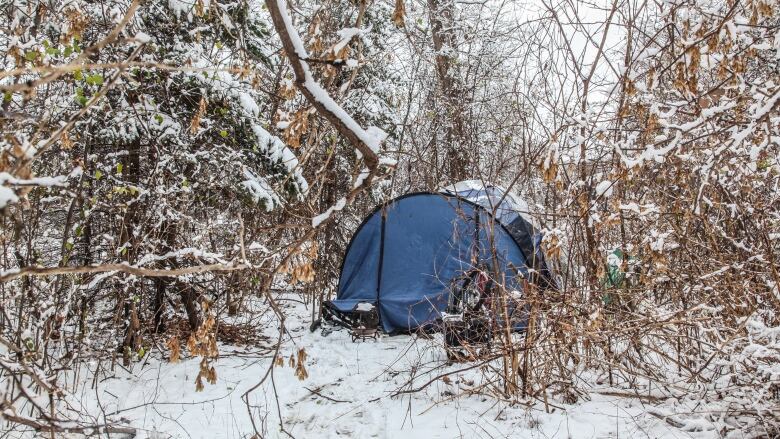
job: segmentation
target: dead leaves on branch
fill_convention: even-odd
[[[212,362],[219,354],[216,339],[216,319],[209,311],[209,303],[203,302],[202,307],[206,313],[206,317],[198,330],[190,334],[187,343],[187,348],[191,356],[201,356],[200,368],[196,380],[196,391],[202,391],[204,387],[203,379],[211,384],[215,384],[217,379],[217,374]],[[176,348],[171,348],[171,362],[178,358],[178,339],[172,340],[168,343],[176,342]]]
[[[300,348],[297,352],[290,355],[287,361],[289,367],[294,370],[294,374],[301,382],[309,377],[308,371],[306,370],[305,363],[308,357],[308,355],[304,348]],[[284,367],[285,361],[283,356],[280,354],[275,357],[274,364],[277,367]]]
[[[170,352],[169,363],[178,363],[180,359],[181,355],[180,346],[180,341],[178,336],[173,336],[166,341],[166,346]]]
[[[224,343],[236,346],[251,346],[269,352],[273,350],[272,344],[268,336],[264,335],[256,325],[248,324],[234,324],[219,322],[212,327],[217,343]],[[176,363],[186,358],[185,354],[182,350],[182,340],[186,340],[188,347],[194,336],[197,341],[198,333],[190,330],[189,323],[186,318],[174,318],[166,326],[166,338],[165,345],[168,351],[168,362]],[[193,351],[189,351],[191,355],[196,355]]]
[[[316,259],[318,254],[318,245],[316,241],[308,241],[293,253],[293,254],[279,269],[279,274],[291,274],[291,285],[299,282],[304,283],[309,283],[313,281],[316,273],[313,267],[313,263]]]
[[[397,27],[404,27],[405,21],[405,13],[406,15],[405,6],[403,0],[396,0],[393,14],[392,19],[394,23]]]
[[[293,115],[292,119],[286,123],[288,124],[284,129],[284,140],[286,144],[292,148],[298,148],[301,146],[302,138],[309,130],[309,118],[313,109],[306,107],[297,110]]]
[[[544,159],[540,164],[540,170],[542,174],[544,181],[548,183],[555,181],[558,171],[558,159],[557,150],[554,145],[548,148],[547,154]]]
[[[190,126],[190,133],[194,135],[197,134],[200,128],[202,118],[205,114],[206,110],[206,102],[205,97],[201,97],[199,104],[198,109],[192,119]]]
[[[77,7],[72,7],[65,10],[65,16],[69,24],[67,31],[62,34],[60,40],[64,43],[70,42],[74,38],[81,38],[81,36],[89,24],[89,17],[85,15]]]

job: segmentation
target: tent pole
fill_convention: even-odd
[[[476,248],[476,256],[472,255],[476,262],[478,267],[481,254],[480,249],[480,212],[478,208],[474,208],[475,218],[475,230],[474,243],[472,247],[472,252],[473,254]],[[476,266],[471,268],[477,268]]]
[[[384,248],[385,240],[386,218],[386,211],[384,206],[381,211],[381,220],[380,243],[380,251],[378,269],[376,289],[376,302],[377,312],[379,317],[380,325],[382,324],[382,316],[380,302],[380,292],[383,268]]]

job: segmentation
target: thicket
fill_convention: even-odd
[[[81,364],[98,359],[106,370],[143,359],[152,345],[165,345],[168,357],[202,356],[198,386],[217,377],[210,360],[218,355],[217,339],[240,332],[225,322],[228,316],[244,313],[251,298],[276,311],[281,339],[285,316],[275,302],[279,289],[296,291],[315,306],[333,293],[343,250],[360,219],[380,201],[416,189],[434,190],[461,179],[497,182],[524,197],[543,228],[545,250],[561,279],[559,291],[525,290],[530,329],[522,336],[508,334],[482,360],[487,379],[479,391],[509,402],[549,405],[588,397],[588,382],[606,382],[632,396],[693,406],[725,435],[772,436],[780,434],[779,394],[780,208],[778,201],[780,102],[780,6],[775,0],[657,2],[611,1],[585,15],[577,2],[531,5],[430,0],[423,4],[404,2],[224,2],[212,0],[149,2],[120,0],[54,2],[29,0],[0,3],[2,57],[0,131],[0,375],[3,422],[54,433],[94,428],[62,409],[62,400]],[[630,275],[622,282],[605,282],[614,248],[627,255],[616,264]],[[682,429],[697,429],[691,413],[656,414]]]

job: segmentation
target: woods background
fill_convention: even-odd
[[[410,191],[434,190],[466,178],[497,183],[523,196],[544,230],[546,251],[560,277],[560,291],[525,294],[532,319],[526,337],[505,339],[493,356],[480,392],[495,399],[544,405],[587,399],[588,383],[600,380],[635,390],[650,383],[647,398],[694,396],[722,434],[774,437],[780,433],[780,279],[779,275],[780,5],[774,0],[608,1],[596,3],[428,0],[358,1],[82,1],[0,1],[0,46],[2,52],[0,132],[0,408],[4,425],[52,434],[115,426],[111,419],[93,420],[65,407],[86,364],[95,376],[144,360],[150,349],[172,361],[189,354],[202,358],[197,387],[217,380],[218,343],[253,337],[257,328],[230,325],[225,318],[266,309],[273,313],[281,342],[286,317],[276,298],[291,289],[312,306],[312,322],[318,320],[317,305],[333,294],[346,244],[362,218],[380,202]],[[620,262],[632,279],[617,285],[604,282],[609,253],[617,247],[632,257]],[[271,357],[279,350],[277,340],[263,340]]]

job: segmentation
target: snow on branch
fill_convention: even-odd
[[[367,167],[371,170],[375,170],[379,164],[378,153],[382,142],[388,134],[376,127],[362,128],[328,93],[313,77],[307,62],[308,54],[300,37],[293,25],[284,0],[266,0],[266,4],[271,14],[272,20],[281,40],[286,54],[289,59],[296,77],[296,85],[306,98],[315,108],[322,115],[332,123],[339,133],[349,140],[366,162]]]
[[[248,263],[221,263],[197,265],[173,269],[162,269],[141,267],[124,263],[114,263],[79,266],[66,266],[48,267],[35,265],[5,270],[0,270],[0,283],[7,282],[23,276],[47,276],[69,274],[80,274],[114,272],[122,272],[138,276],[153,277],[170,277],[211,272],[229,272],[256,268]]]

